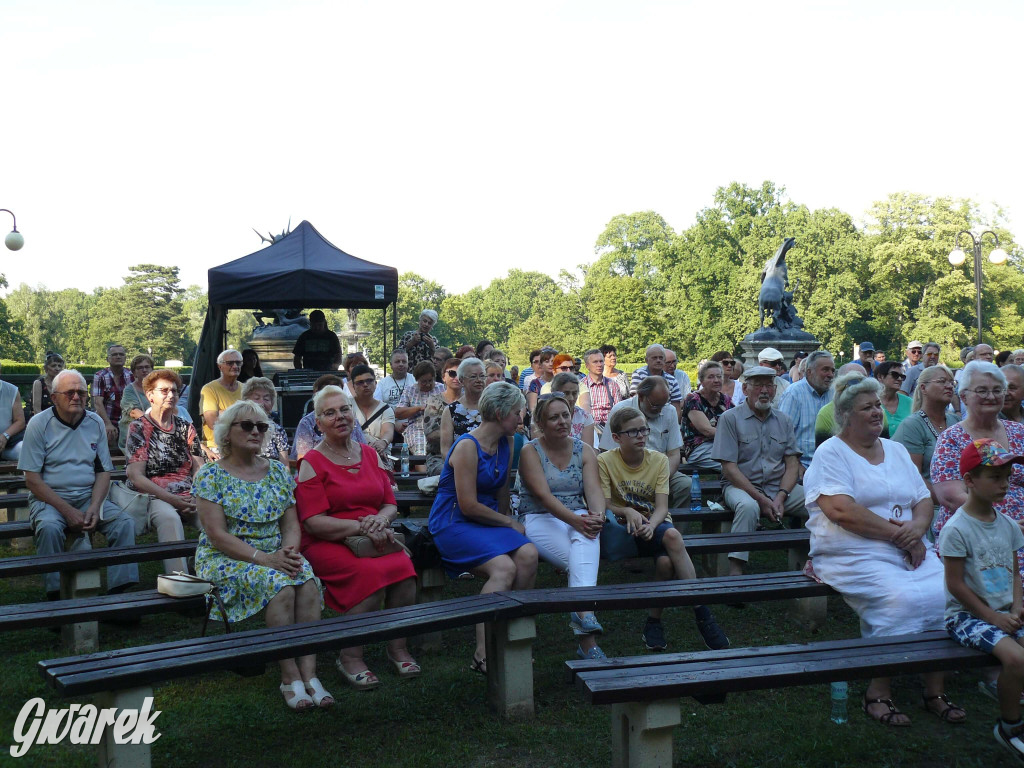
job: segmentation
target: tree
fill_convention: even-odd
[[[130,356],[144,352],[149,353],[158,364],[169,358],[179,359],[184,353],[187,325],[180,297],[182,290],[178,281],[178,268],[149,264],[131,266],[122,287],[101,292],[90,314],[89,343],[90,354],[94,360],[104,359],[106,347],[115,342],[125,346]]]
[[[0,357],[5,357],[9,359],[29,361],[33,359],[31,345],[21,321],[11,316],[6,302],[0,299]],[[0,274],[0,287],[7,287],[7,282],[4,276]]]

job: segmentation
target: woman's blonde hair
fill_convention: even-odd
[[[923,385],[943,374],[947,375],[950,379],[955,381],[954,373],[944,364],[938,364],[924,369],[918,377],[912,400],[912,409],[914,412],[918,411],[923,407],[924,391]]]
[[[258,404],[247,400],[239,400],[220,413],[213,430],[214,441],[223,459],[231,455],[230,441],[229,437],[231,428],[235,422],[248,418],[272,424],[270,418]],[[261,451],[265,448],[267,440],[271,437],[269,428],[262,436]]]

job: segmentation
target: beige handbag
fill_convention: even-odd
[[[133,519],[136,538],[142,536],[149,527],[149,511],[150,503],[155,497],[149,494],[141,493],[129,489],[123,481],[115,481],[110,484],[107,498]]]
[[[405,544],[405,536],[400,533],[394,533],[394,542],[386,542],[382,550],[378,550],[374,543],[368,536],[358,535],[346,537],[342,542],[359,558],[373,558],[402,551],[409,552]]]
[[[177,598],[185,598],[209,594],[214,588],[214,584],[207,580],[179,571],[169,574],[160,574],[157,578],[157,590],[162,594]]]

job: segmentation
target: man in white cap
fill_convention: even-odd
[[[778,380],[775,369],[765,366],[755,366],[745,371],[741,378],[745,398],[742,403],[724,412],[719,418],[711,457],[721,462],[724,500],[726,505],[734,514],[732,532],[753,533],[760,515],[779,522],[785,513],[805,517],[803,487],[797,484],[801,451],[797,445],[793,423],[787,415],[772,406]],[[741,575],[749,556],[749,552],[729,552],[729,575]]]
[[[907,378],[905,379],[901,388],[903,392],[908,395],[912,395],[916,387],[918,378],[925,368],[931,367],[938,364],[941,349],[939,344],[934,342],[930,342],[923,345],[922,354],[918,363],[905,370]],[[908,347],[908,355],[910,352],[910,347]]]
[[[784,392],[791,384],[784,379],[780,377],[787,372],[783,354],[777,349],[770,347],[766,347],[758,353],[758,366],[771,368],[775,373],[777,379],[775,393],[773,397],[772,406],[777,408]]]

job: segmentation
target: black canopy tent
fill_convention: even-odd
[[[208,270],[209,307],[194,359],[189,393],[188,410],[200,424],[199,402],[201,387],[219,375],[215,359],[226,346],[226,319],[228,309],[313,308],[340,308],[383,309],[385,346],[387,334],[387,308],[392,307],[392,345],[397,335],[398,274],[397,269],[356,258],[331,244],[307,221],[303,220],[292,232],[276,242],[254,253]]]

